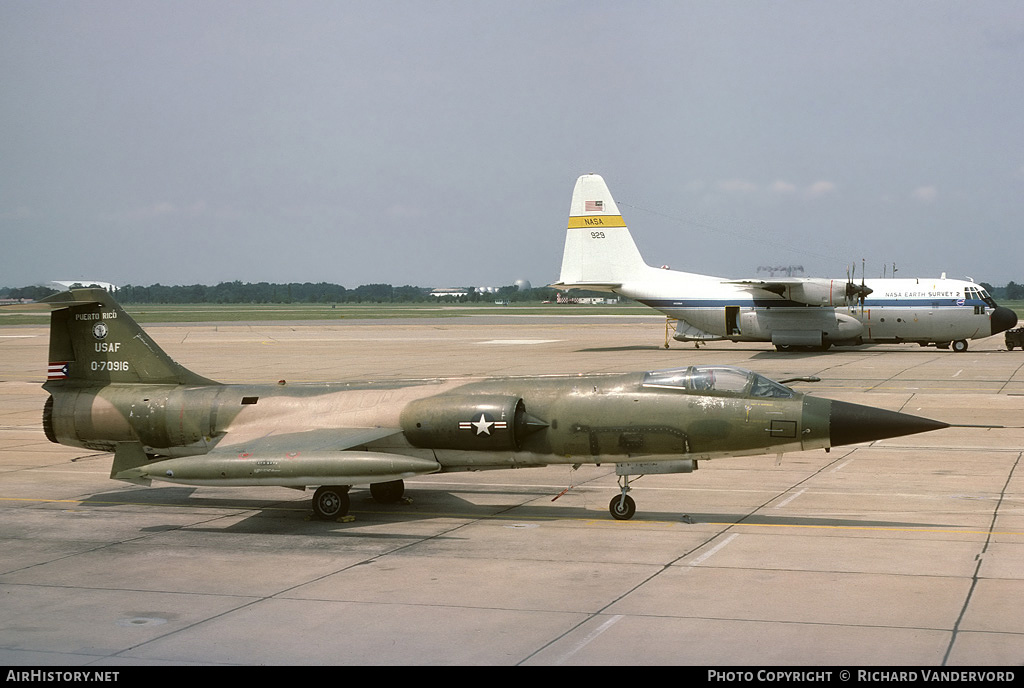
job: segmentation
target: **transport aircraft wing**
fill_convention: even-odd
[[[813,306],[835,306],[850,305],[858,300],[862,301],[874,291],[863,283],[859,285],[849,280],[845,281],[822,278],[775,278],[768,280],[723,280],[722,284],[735,285],[756,295],[760,292],[786,298],[801,304]]]

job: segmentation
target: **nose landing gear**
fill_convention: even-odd
[[[621,494],[613,498],[609,504],[609,511],[612,517],[618,520],[629,520],[635,515],[636,509],[635,501],[627,494],[630,490],[629,485],[630,480],[628,475],[620,475],[618,478]]]

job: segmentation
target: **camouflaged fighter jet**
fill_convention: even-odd
[[[591,463],[615,463],[620,490],[608,506],[614,519],[630,519],[636,511],[629,484],[639,475],[692,472],[700,460],[824,448],[946,428],[945,423],[865,406],[807,396],[753,372],[729,366],[692,366],[665,371],[556,377],[317,384],[221,384],[191,372],[171,359],[103,289],[74,289],[45,299],[52,311],[43,428],[50,441],[114,454],[110,478],[148,485],[153,480],[199,486],[282,486],[300,489],[317,486],[311,505],[317,518],[335,519],[348,514],[350,486],[367,485],[374,500],[393,503],[404,496],[404,479],[433,473]]]

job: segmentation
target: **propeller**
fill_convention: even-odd
[[[855,263],[852,267],[852,277],[850,268],[848,268],[847,273],[846,298],[847,306],[851,306],[851,300],[858,299],[860,307],[863,308],[865,299],[867,295],[871,294],[873,289],[866,287],[864,274],[866,270],[864,263],[864,259],[862,259],[862,279],[860,285],[855,284]]]

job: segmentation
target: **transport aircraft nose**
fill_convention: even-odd
[[[830,444],[834,446],[858,443],[924,432],[949,427],[946,423],[907,414],[850,403],[832,400],[831,404],[829,425],[830,431]]]
[[[1000,306],[994,309],[991,315],[991,333],[994,335],[1005,331],[1015,327],[1018,321],[1018,316],[1013,310]]]

